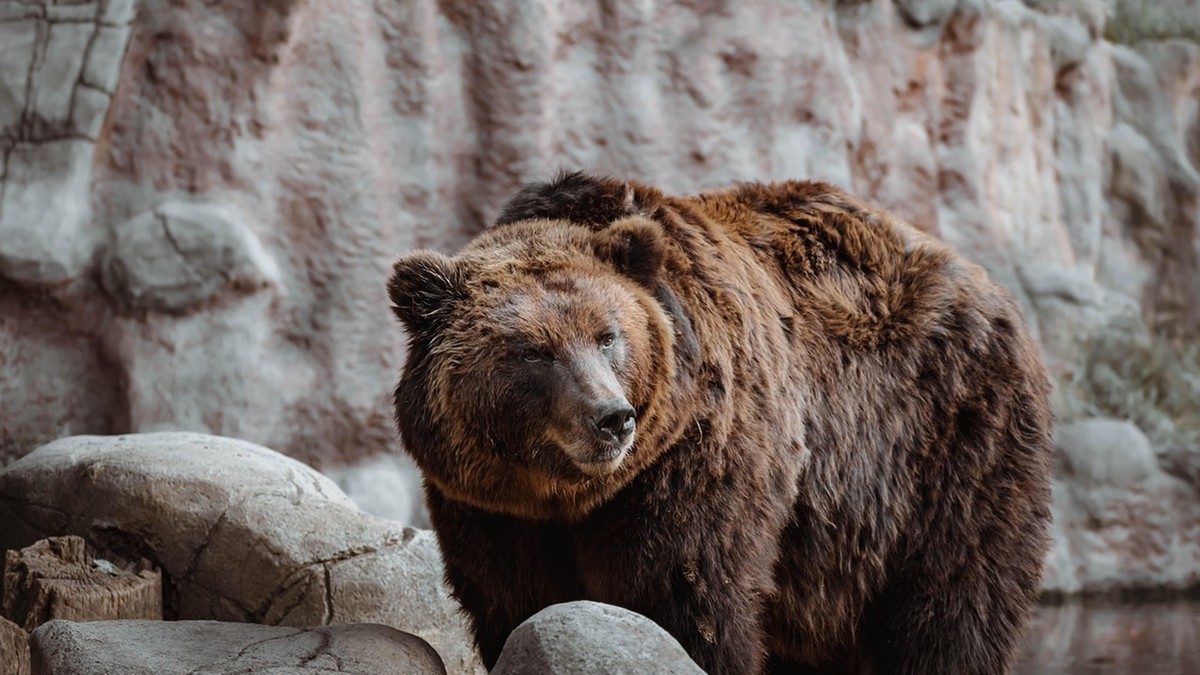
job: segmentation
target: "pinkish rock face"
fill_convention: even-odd
[[[417,246],[452,251],[483,227],[520,183],[572,167],[627,176],[686,192],[746,180],[794,177],[832,180],[892,210],[983,263],[1020,298],[1057,374],[1069,378],[1078,367],[1080,339],[1107,332],[1144,333],[1146,324],[1186,336],[1200,330],[1197,221],[1200,202],[1200,46],[1189,40],[1153,40],[1129,46],[1106,42],[1108,2],[1007,0],[868,2],[614,3],[260,2],[215,6],[196,0],[162,0],[151,9],[128,0],[62,3],[0,2],[0,462],[59,435],[183,429],[245,438],[326,468],[398,449],[389,396],[404,358],[404,336],[388,310],[384,282],[394,257]]]

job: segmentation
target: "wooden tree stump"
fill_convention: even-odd
[[[144,560],[130,563],[109,556],[99,559],[82,538],[75,536],[43,539],[22,550],[6,552],[3,577],[3,596],[0,612],[29,633],[52,618],[79,621],[127,619],[162,619],[162,592],[161,573]]]
[[[29,635],[20,627],[0,616],[0,673],[7,675],[30,675],[31,671],[30,650],[28,642]]]

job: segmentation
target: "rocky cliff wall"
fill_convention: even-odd
[[[1200,18],[1192,0],[1173,0],[1149,15],[1133,0],[696,0],[473,2],[421,0],[206,2],[198,0],[0,1],[0,455],[12,457],[58,435],[183,429],[245,438],[328,469],[397,448],[388,397],[403,357],[403,336],[387,309],[383,283],[394,256],[419,246],[451,251],[484,226],[519,183],[568,167],[613,172],[684,192],[745,180],[793,177],[829,179],[871,198],[965,251],[1018,294],[1058,378],[1062,428],[1056,550],[1049,587],[1058,590],[1196,584],[1200,577],[1200,366],[1193,344],[1200,322],[1200,46],[1193,40]]]

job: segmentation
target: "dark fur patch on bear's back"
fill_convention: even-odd
[[[500,226],[531,219],[565,220],[588,226],[603,226],[621,218],[650,211],[657,206],[655,196],[650,190],[611,178],[594,176],[577,172],[562,172],[551,181],[528,183],[504,206],[495,224]]]

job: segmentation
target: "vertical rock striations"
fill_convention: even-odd
[[[1136,15],[1125,0],[836,0],[603,3],[300,2],[210,3],[193,0],[0,1],[0,458],[16,455],[60,434],[183,429],[242,437],[318,464],[344,463],[396,447],[387,398],[403,356],[403,337],[386,310],[383,280],[394,256],[419,245],[449,251],[481,228],[519,183],[567,167],[613,172],[683,191],[722,185],[734,180],[800,177],[833,180],[893,210],[982,262],[1020,298],[1063,386],[1062,418],[1069,423],[1098,416],[1134,419],[1152,443],[1167,492],[1194,512],[1199,423],[1176,412],[1200,373],[1113,368],[1102,345],[1124,340],[1118,352],[1152,354],[1200,331],[1197,229],[1200,200],[1200,49],[1182,0]],[[1063,539],[1065,589],[1101,587],[1080,563],[1092,546],[1116,546],[1104,527],[1095,537]],[[1091,522],[1067,499],[1065,522]],[[1176,585],[1197,581],[1167,574],[1147,577]],[[1064,472],[1064,490],[1081,483]]]

